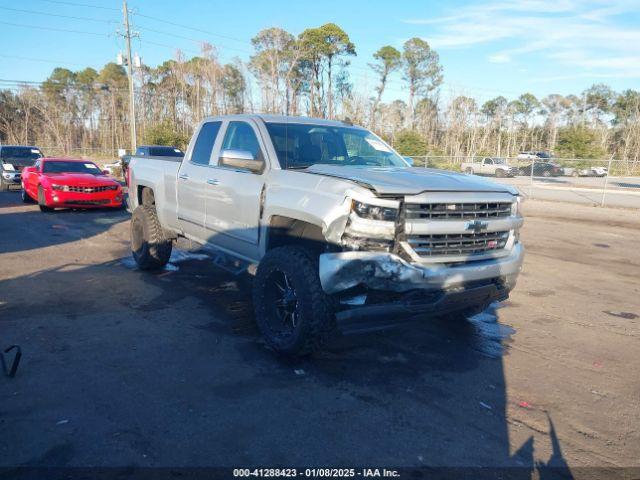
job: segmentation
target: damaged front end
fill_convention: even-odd
[[[508,193],[476,194],[469,192],[425,194],[398,199],[374,198],[375,204],[352,199],[347,217],[327,230],[342,248],[339,252],[324,253],[320,256],[319,273],[322,286],[326,293],[337,296],[346,305],[360,305],[362,313],[373,314],[371,304],[380,292],[391,292],[392,304],[412,305],[411,312],[424,307],[421,311],[441,311],[458,305],[460,309],[487,305],[492,301],[505,299],[514,286],[523,260],[524,250],[519,241],[519,229],[523,222],[518,210],[519,198]],[[379,313],[391,313],[389,302],[383,302]]]

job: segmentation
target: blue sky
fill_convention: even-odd
[[[628,88],[640,89],[640,0],[507,0],[434,2],[423,0],[370,1],[350,0],[295,1],[199,0],[130,0],[131,22],[141,37],[132,44],[147,65],[154,65],[173,56],[179,47],[187,57],[199,51],[198,41],[208,41],[217,47],[221,60],[229,61],[236,57],[246,61],[251,53],[250,38],[261,29],[277,25],[295,34],[309,27],[335,21],[350,35],[358,54],[352,61],[351,74],[357,90],[368,95],[375,85],[375,78],[366,65],[381,45],[390,44],[400,49],[406,39],[417,36],[427,40],[439,54],[444,70],[443,96],[465,94],[482,101],[501,94],[511,99],[526,90],[540,97],[552,93],[579,93],[595,82],[605,82],[617,90]],[[121,3],[116,0],[0,0],[0,79],[41,81],[58,65],[76,70],[88,65],[98,69],[123,49],[122,39],[114,34],[121,26]],[[385,99],[404,98],[407,93],[397,73],[391,82]],[[198,29],[192,30],[168,24],[148,17],[153,17]]]

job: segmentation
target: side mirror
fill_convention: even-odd
[[[111,174],[110,170],[106,169],[101,171],[103,172],[102,173],[106,175],[110,175]]]
[[[413,167],[414,166],[414,162],[413,158],[408,156],[403,156],[404,160],[409,164],[409,166]]]
[[[219,164],[229,167],[243,170],[247,170],[254,173],[262,173],[264,166],[263,160],[256,157],[250,151],[242,150],[233,150],[230,149],[222,151],[219,160]]]

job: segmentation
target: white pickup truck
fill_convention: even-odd
[[[466,174],[486,175],[490,175],[498,177],[512,177],[518,174],[518,168],[509,165],[505,159],[497,157],[485,157],[480,162],[462,163],[461,168]]]
[[[253,299],[256,321],[268,344],[284,355],[303,355],[321,347],[335,329],[354,330],[397,323],[406,316],[437,315],[460,317],[479,312],[492,302],[506,299],[520,272],[524,251],[518,236],[523,220],[519,213],[520,198],[516,189],[480,178],[439,170],[413,168],[387,144],[368,130],[338,121],[262,115],[232,115],[205,119],[198,127],[183,159],[135,157],[131,158],[129,200],[132,211],[131,238],[133,256],[141,269],[161,269],[169,260],[174,238],[185,237],[246,267],[253,277]]]

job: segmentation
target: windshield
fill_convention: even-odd
[[[499,158],[493,157],[492,159],[494,163],[494,164],[498,164],[501,165],[505,164],[505,160],[501,158]]]
[[[94,163],[88,162],[62,161],[45,161],[43,167],[43,173],[86,173],[95,175],[99,175],[103,174],[99,168]]]
[[[23,166],[32,166],[36,160],[43,157],[43,155],[39,149],[28,147],[19,147],[5,146],[0,149],[0,159],[2,162],[13,163]]]
[[[278,157],[281,167],[286,169],[305,168],[315,164],[374,166],[408,166],[406,162],[376,136],[365,130],[356,128],[325,126],[289,123],[285,124],[273,123],[268,123],[267,128]]]

